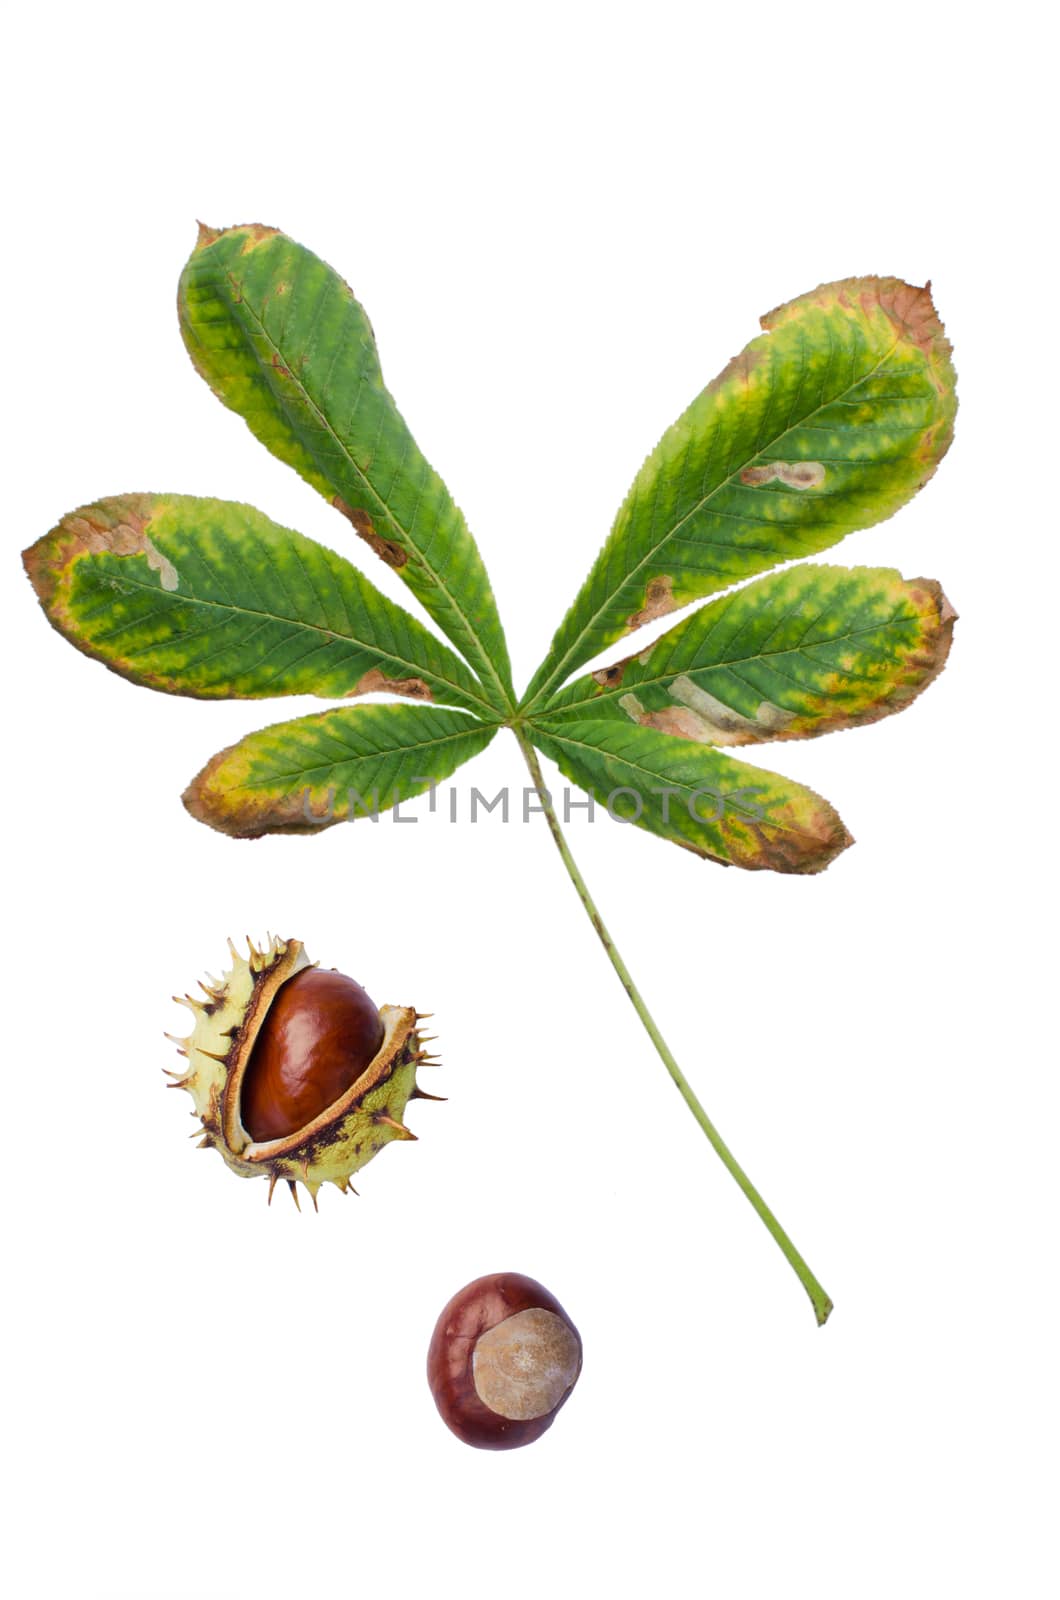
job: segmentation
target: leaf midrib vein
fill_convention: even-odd
[[[690,675],[730,669],[789,655],[807,654],[819,645],[838,645],[895,626],[914,623],[915,619],[910,617],[902,619],[890,619],[882,624],[872,625],[820,640],[809,646],[803,642],[783,649],[756,652],[751,655],[713,662],[706,665],[673,665],[653,677],[637,678],[628,688],[637,690],[655,688],[683,673]],[[555,715],[567,715],[582,706],[596,706],[615,699],[620,691],[629,691],[621,684],[598,695],[590,695],[557,708],[536,713],[539,719]]]
[[[421,545],[415,543],[410,530],[404,528],[387,500],[371,481],[337,431],[284,357],[284,352],[273,340],[253,305],[243,296],[238,302],[253,321],[267,345],[280,358],[293,386],[316,417],[324,431],[328,433],[360,481],[383,507],[393,526],[400,531],[416,553],[430,579],[444,596],[448,604],[460,618],[487,666],[505,706],[510,706],[509,698],[493,662],[470,618],[453,595]],[[395,415],[405,428],[406,435],[412,436],[394,407]]]
[[[161,611],[151,615],[166,614],[176,605],[194,606],[229,614],[233,617],[255,617],[292,628],[322,635],[324,643],[344,642],[409,669],[412,677],[428,673],[443,685],[479,706],[491,717],[496,716],[496,708],[433,668],[410,660],[402,654],[362,640],[349,633],[345,634],[302,619],[291,618],[255,607],[234,605],[177,592],[164,605]],[[163,592],[154,585],[123,575],[122,582],[147,594],[157,595]],[[92,643],[99,643],[133,627],[137,623],[126,623],[96,638]],[[142,648],[158,648],[157,643]],[[177,638],[170,643],[180,643]]]
[[[619,761],[636,773],[655,779],[670,775],[642,767],[639,762],[632,760],[626,755],[562,735],[552,730],[542,730],[550,739],[575,749],[591,751],[598,757]],[[761,773],[762,777],[778,779],[789,784],[792,789],[797,790],[803,787],[779,774],[738,761],[712,746],[701,745],[699,749],[708,750],[723,763],[753,773]],[[764,825],[802,837],[817,838],[811,831],[767,817]],[[682,780],[676,787],[687,789],[692,787]],[[751,821],[755,820],[750,812],[742,812]],[[619,724],[606,724],[610,726],[622,726]],[[724,819],[719,819],[719,827]],[[814,791],[803,790],[809,794]],[[738,804],[735,809],[740,810]]]
[[[383,762],[394,756],[400,757],[429,748],[436,748],[454,741],[477,737],[484,733],[494,734],[496,730],[470,722],[468,728],[409,744],[396,745],[370,751],[355,752],[346,747],[348,754],[331,760],[325,759],[311,766],[297,767],[288,771],[275,771],[260,779],[246,779],[239,787],[246,789],[265,787],[269,783],[363,761]],[[302,729],[303,737],[315,736],[320,729]],[[332,738],[338,738],[338,730],[327,729]],[[326,717],[335,713],[322,713]]]

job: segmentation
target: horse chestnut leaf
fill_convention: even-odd
[[[497,1273],[478,1278],[459,1291],[444,1308],[436,1325],[428,1353],[428,1381],[440,1415],[457,1438],[474,1447],[495,1450],[515,1448],[533,1442],[549,1428],[574,1387],[581,1370],[582,1344],[577,1330],[556,1298],[537,1281],[518,1273]]]

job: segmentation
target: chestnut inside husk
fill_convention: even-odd
[[[223,979],[204,982],[205,1001],[184,996],[196,1019],[190,1036],[175,1041],[187,1063],[185,1071],[169,1075],[192,1096],[203,1130],[200,1146],[216,1148],[232,1170],[245,1177],[268,1176],[270,1199],[277,1180],[286,1180],[297,1202],[297,1184],[302,1183],[315,1201],[321,1185],[329,1181],[345,1193],[350,1176],[390,1142],[416,1138],[401,1121],[410,1098],[432,1098],[416,1085],[416,1066],[431,1059],[417,1026],[423,1018],[413,1007],[384,1005],[378,1009],[356,980],[312,965],[300,941],[272,938],[261,951],[250,944],[246,959],[229,943],[234,965]]]
[[[307,1125],[338,1100],[374,1059],[382,1043],[384,1030],[379,1011],[359,983],[337,971],[307,968],[287,980],[277,992],[258,1034],[242,1082],[242,1121],[254,1142],[284,1138]]]

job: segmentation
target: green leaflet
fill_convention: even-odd
[[[588,791],[618,820],[631,821],[702,856],[751,869],[768,869],[785,873],[812,873],[822,870],[853,840],[831,806],[811,790],[775,774],[732,759],[704,745],[672,737],[648,727],[609,720],[585,720],[528,726],[532,739],[569,779]]]
[[[314,833],[337,822],[368,816],[425,792],[487,746],[496,731],[459,713],[426,706],[385,704],[333,709],[271,726],[251,734],[213,757],[191,782],[182,799],[193,817],[232,837],[253,838],[269,833]]]
[[[827,284],[763,317],[765,333],[751,342],[669,428],[638,474],[591,571],[523,701],[535,708],[587,660],[635,628],[770,567],[826,548],[847,535],[891,515],[930,478],[951,440],[956,403],[950,348],[928,292],[895,279],[870,277]]]
[[[129,495],[105,500],[71,513],[24,554],[25,565],[50,622],[80,649],[134,681],[158,690],[203,698],[245,698],[300,694],[339,697],[382,691],[450,703],[490,717],[480,685],[458,657],[338,555],[243,505],[179,495]]]
[[[808,737],[877,720],[910,704],[945,666],[956,615],[934,580],[904,580],[895,570],[803,565],[767,576],[706,604],[637,655],[580,679],[561,692],[538,718],[618,718],[687,739],[723,746]]]
[[[219,232],[205,228],[180,280],[178,303],[183,337],[196,368],[226,405],[240,414],[257,437],[348,517],[354,528],[400,576],[480,675],[494,708],[506,708],[513,700],[506,644],[485,567],[464,520],[443,483],[420,452],[384,384],[371,325],[347,285],[319,258],[276,230],[254,225]]]

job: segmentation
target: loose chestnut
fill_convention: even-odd
[[[577,1330],[556,1298],[537,1281],[518,1273],[497,1273],[478,1278],[459,1291],[442,1311],[431,1339],[427,1364],[428,1383],[441,1417],[456,1436],[472,1447],[497,1450],[521,1447],[539,1438],[550,1426],[575,1385],[581,1370],[582,1344]]]
[[[417,1027],[422,1017],[412,1006],[376,1006],[356,980],[311,964],[300,940],[272,938],[261,951],[250,944],[246,959],[230,944],[233,966],[223,977],[202,984],[205,1000],[183,997],[195,1017],[192,1033],[176,1042],[186,1065],[170,1075],[191,1095],[202,1126],[201,1146],[216,1148],[230,1168],[244,1177],[267,1176],[270,1199],[277,1181],[286,1181],[297,1203],[297,1184],[304,1184],[314,1201],[323,1182],[347,1191],[350,1177],[390,1142],[416,1138],[402,1120],[409,1099],[432,1098],[416,1086],[416,1066],[430,1058]]]

